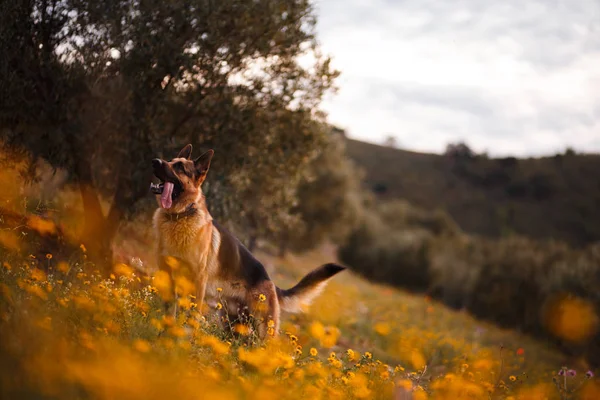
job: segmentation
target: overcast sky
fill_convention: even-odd
[[[570,146],[579,151],[600,152],[600,0],[559,1],[555,0],[464,0],[460,1],[434,0],[317,0],[318,35],[324,51],[333,57],[335,67],[342,71],[338,93],[325,101],[323,107],[328,113],[330,122],[345,128],[351,137],[380,144],[389,134],[395,136],[400,147],[419,151],[442,152],[448,142],[463,140],[477,151],[488,151],[490,155],[536,155],[551,154]]]

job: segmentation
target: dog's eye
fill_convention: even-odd
[[[183,170],[183,166],[182,162],[176,162],[173,167],[178,170]]]

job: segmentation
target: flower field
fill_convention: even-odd
[[[152,274],[123,263],[116,264],[110,277],[102,278],[92,264],[86,261],[86,248],[82,245],[78,256],[67,262],[51,255],[24,258],[5,253],[0,272],[2,356],[2,398],[74,398],[111,399],[212,398],[235,399],[322,398],[505,399],[600,398],[600,385],[583,361],[566,358],[544,343],[476,320],[464,313],[450,310],[424,297],[369,283],[347,271],[337,276],[305,314],[284,316],[281,335],[261,344],[250,327],[237,324],[226,334],[215,323],[217,307],[198,311],[193,294],[193,284],[183,278],[174,281],[179,295],[179,312],[176,319],[163,314],[162,296],[169,291],[170,280],[159,273]],[[325,249],[308,254],[281,259],[259,253],[275,282],[282,287],[288,287],[307,271],[332,256]]]

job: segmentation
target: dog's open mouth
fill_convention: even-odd
[[[181,193],[181,187],[178,183],[166,182],[162,182],[157,184],[151,182],[150,189],[153,194],[160,195],[160,203],[162,208],[167,209],[171,208],[173,202]]]

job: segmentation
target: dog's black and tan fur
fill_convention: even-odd
[[[154,225],[158,241],[158,259],[160,268],[172,273],[164,259],[169,256],[176,258],[188,267],[196,284],[196,300],[201,310],[205,298],[221,298],[225,307],[221,313],[236,317],[243,313],[252,314],[256,321],[262,321],[257,327],[260,338],[265,338],[268,332],[275,335],[278,331],[281,311],[299,312],[317,296],[331,277],[345,268],[336,264],[326,264],[308,274],[293,288],[286,290],[279,289],[270,279],[263,265],[229,232],[212,218],[207,209],[201,187],[206,177],[214,151],[210,150],[194,160],[190,159],[192,146],[187,144],[180,152],[177,157],[170,161],[152,159],[154,174],[162,183],[153,186],[153,192],[161,195],[159,202],[161,206],[154,214]],[[271,331],[267,327],[267,321],[273,321]],[[217,294],[217,287],[222,289]],[[262,300],[261,294],[267,298]]]

